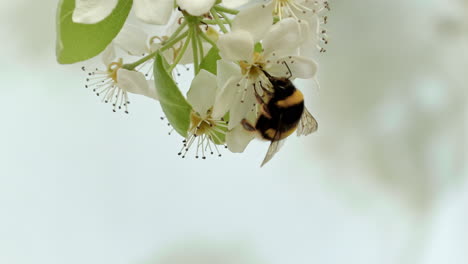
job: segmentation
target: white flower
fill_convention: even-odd
[[[319,13],[322,9],[327,8],[328,10],[328,0],[265,0],[265,2],[270,2],[266,5],[273,5],[273,14],[277,16],[281,19],[289,17],[293,17],[297,19],[304,18],[304,17]]]
[[[128,97],[128,93],[140,94],[154,99],[158,98],[154,84],[154,82],[150,80],[146,80],[145,76],[141,72],[129,70],[123,68],[123,61],[121,58],[116,60],[115,55],[115,49],[113,43],[111,43],[102,54],[103,63],[107,66],[105,70],[96,69],[96,70],[88,73],[86,88],[91,88],[95,92],[97,96],[102,96],[102,101],[106,103],[112,103],[114,112],[119,109],[123,109],[128,114],[128,106],[130,102]],[[84,66],[82,69],[85,70]]]
[[[177,3],[182,10],[184,10],[190,14],[194,16],[200,16],[209,12],[213,5],[215,4],[216,0],[177,0]]]
[[[223,6],[227,7],[228,8],[236,8],[244,5],[251,1],[252,0],[223,0],[222,2]]]
[[[216,152],[218,156],[221,156],[217,144],[223,144],[227,123],[222,117],[213,117],[212,115],[214,102],[217,91],[216,76],[205,70],[201,70],[193,80],[190,89],[187,94],[187,99],[193,108],[190,117],[191,121],[187,136],[184,141],[184,145],[179,153],[184,158],[192,145],[196,145],[196,158],[201,157],[205,159],[207,153],[213,154]]]
[[[113,41],[114,44],[122,49],[130,55],[135,56],[141,56],[152,53],[161,47],[161,44],[158,42],[154,42],[154,39],[159,37],[152,37],[150,38],[148,34],[138,26],[130,24],[125,24],[122,29]]]
[[[326,10],[330,10],[329,5],[327,0],[266,0],[268,6],[273,9],[273,14],[280,19],[289,18],[294,18],[300,25],[302,34],[304,35],[304,41],[301,46],[300,50],[301,55],[310,56],[314,55],[314,51],[318,50],[324,53],[325,49],[321,47],[322,42],[326,44],[328,42],[326,34],[326,30],[321,28],[322,24],[326,24],[328,17],[320,15]],[[318,49],[312,49],[312,47],[316,47]]]
[[[240,122],[253,107],[256,101],[255,92],[262,96],[264,90],[271,91],[270,82],[263,72],[264,70],[277,77],[307,78],[311,78],[315,75],[316,69],[316,65],[314,61],[303,57],[297,56],[297,49],[300,42],[300,30],[296,22],[292,19],[285,19],[270,27],[269,31],[264,35],[262,41],[263,51],[255,51],[254,48],[255,43],[254,38],[249,32],[243,30],[239,30],[220,36],[218,43],[222,60],[218,62],[218,72],[219,86],[221,89],[216,101],[214,115],[220,116],[229,110],[230,114],[229,130],[233,128],[240,123]],[[292,76],[291,77],[285,64],[291,69]]]
[[[72,19],[74,23],[93,24],[98,23],[110,15],[113,10],[117,6],[118,0],[75,0],[75,8],[73,12]],[[174,8],[174,4],[173,0],[133,0],[133,6],[135,14],[139,19],[147,23],[161,25],[166,24],[170,17]]]
[[[113,41],[112,44],[122,49],[126,54],[139,57],[154,53],[162,46],[162,42],[167,38],[165,37],[154,36],[150,37],[144,30],[134,25],[130,24],[125,24],[124,26],[117,36]],[[153,64],[154,60],[152,59],[146,61],[136,68],[140,71],[145,73],[144,74],[147,78],[152,79],[153,77]]]

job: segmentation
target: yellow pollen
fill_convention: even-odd
[[[262,53],[256,52],[253,55],[253,63],[249,63],[246,61],[240,61],[239,64],[240,65],[242,74],[244,75],[248,74],[250,78],[254,79],[258,77],[258,75],[262,73],[262,69],[266,66],[266,62],[265,61]]]
[[[117,80],[117,72],[121,67],[122,69],[123,64],[123,60],[120,58],[117,62],[113,62],[108,65],[107,69],[107,73],[108,77],[112,79],[116,84]]]
[[[212,119],[208,117],[206,118],[202,118],[199,114],[192,110],[191,115],[191,125],[190,130],[194,130],[195,132],[194,134],[198,136],[202,135],[207,133],[208,130],[215,126],[215,124]]]

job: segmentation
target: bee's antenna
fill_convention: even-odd
[[[286,78],[288,78],[288,79],[292,77],[292,72],[290,68],[286,62],[287,61],[283,61],[283,63],[287,68],[290,76]]]
[[[261,69],[264,74],[266,75],[268,79],[271,79],[272,77],[268,72],[262,69]]]

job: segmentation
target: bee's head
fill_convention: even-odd
[[[263,71],[263,72],[265,75],[267,77],[274,88],[276,90],[282,90],[286,89],[292,84],[289,78],[283,77],[274,77],[264,70]]]

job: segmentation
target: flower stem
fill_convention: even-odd
[[[208,37],[203,31],[200,31],[199,35],[212,46],[215,47],[217,46],[215,42]]]
[[[166,43],[171,41],[179,35],[179,34],[187,25],[188,24],[186,20],[184,20],[181,24],[171,36],[167,41],[166,39]]]
[[[240,12],[237,10],[228,8],[221,6],[217,5],[213,7],[215,8],[213,9],[216,9],[218,11],[234,15],[238,14]]]
[[[214,21],[216,21],[216,23],[220,28],[223,33],[228,33],[228,31],[224,25],[224,24],[219,17],[217,12],[213,7],[211,10],[211,13],[213,17]]]
[[[218,10],[218,11],[222,16],[224,20],[225,25],[226,23],[230,25],[229,26],[233,27],[232,26],[232,22],[231,19],[229,19],[227,15],[223,12]]]
[[[168,70],[169,73],[176,67],[182,58],[186,51],[188,47],[189,43],[192,39],[193,32],[194,31],[189,29],[188,32],[184,32],[188,35],[182,47],[173,63]]]
[[[196,34],[197,36],[198,46],[200,57],[200,64],[201,64],[204,57],[204,51],[202,38],[199,37],[201,31],[202,33],[202,30],[198,27],[196,28],[197,34]]]
[[[215,21],[211,20],[201,20],[201,23],[212,25],[217,25],[219,24]],[[227,20],[225,21],[224,22],[221,18],[220,20],[221,22],[225,24],[229,24]]]
[[[199,38],[197,32],[197,28],[198,27],[194,26],[191,29],[191,39],[194,65],[194,74],[197,75],[200,69],[199,59],[198,52],[198,40]]]
[[[186,31],[179,36],[171,40],[166,42],[161,48],[154,52],[140,59],[133,63],[123,65],[123,68],[129,70],[133,70],[138,66],[155,57],[158,52],[162,52],[170,48],[176,43],[187,37],[188,33],[187,31]]]

